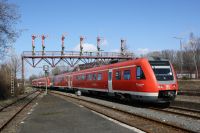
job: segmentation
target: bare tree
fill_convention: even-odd
[[[161,52],[161,56],[164,58],[168,59],[173,63],[175,63],[176,59],[176,54],[177,52],[173,50],[162,50]]]
[[[7,52],[12,46],[11,44],[15,42],[17,37],[19,36],[19,30],[18,32],[14,26],[15,26],[20,17],[19,13],[18,15],[17,6],[15,4],[11,4],[6,1],[8,0],[0,0],[0,61],[7,53]]]
[[[146,57],[147,56],[148,57],[161,57],[161,52],[159,51],[155,51],[147,53]]]
[[[176,70],[180,68],[180,62],[179,64],[180,60],[178,57],[178,52],[174,50],[162,50],[161,53],[161,57],[169,60],[173,65]]]
[[[199,73],[197,64],[198,62],[197,57],[198,59],[198,55],[199,49],[198,49],[200,46],[199,47],[200,44],[199,39],[195,37],[193,33],[190,33],[189,47],[191,51],[192,55],[192,57],[194,64],[196,72],[197,77],[198,79],[198,73]]]
[[[52,75],[57,75],[61,73],[61,69],[58,67],[56,67],[52,69],[51,72]]]
[[[21,71],[22,65],[20,56],[19,56],[15,54],[14,53],[11,57],[10,63],[9,63],[11,67],[11,69],[14,73],[15,78],[17,78],[17,76]]]
[[[33,82],[31,81],[40,77],[34,74],[29,77],[29,83],[31,84]]]

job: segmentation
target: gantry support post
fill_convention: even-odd
[[[24,59],[23,55],[21,59],[22,61],[22,90],[20,91],[24,92],[25,88],[25,84],[24,75],[25,70],[24,67]]]

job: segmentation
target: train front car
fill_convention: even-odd
[[[174,100],[176,96],[178,88],[178,86],[175,72],[172,65],[168,60],[154,57],[155,58],[151,57],[152,58],[148,58],[148,62],[150,65],[149,73],[154,76],[152,76],[152,82],[156,83],[154,84],[150,83],[148,84],[152,84],[152,90],[154,87],[154,92],[155,90],[158,94],[157,98],[157,102],[170,102]]]

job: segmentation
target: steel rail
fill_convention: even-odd
[[[9,107],[10,106],[11,106],[21,100],[22,100],[31,95],[34,93],[35,93],[39,90],[32,92],[25,96],[16,100],[15,101],[4,106],[3,105],[1,109],[0,107],[0,112]]]
[[[186,109],[187,110],[183,109],[170,107],[163,109],[161,109],[153,107],[149,107],[148,109],[154,110],[167,113],[173,114],[185,117],[193,118],[194,119],[198,119],[199,121],[200,117],[200,113],[199,116],[197,114],[198,113],[200,112],[197,112],[193,111]],[[194,115],[187,113],[181,113],[183,112],[184,110],[186,112],[186,111],[191,113],[195,113],[196,115]],[[177,111],[183,111],[182,112],[179,112]],[[170,110],[171,109],[173,110]]]
[[[176,106],[170,106],[170,108],[174,109],[178,109],[182,110],[187,111],[198,113],[200,113],[200,110],[190,109]]]

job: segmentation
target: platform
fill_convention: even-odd
[[[35,107],[33,112],[25,119],[23,124],[22,124],[17,132],[20,133],[74,133],[123,133],[133,133],[134,131],[121,125],[102,117],[102,116],[98,115],[86,108],[72,103],[51,95],[49,94],[41,99],[41,101],[37,104],[39,105]]]

